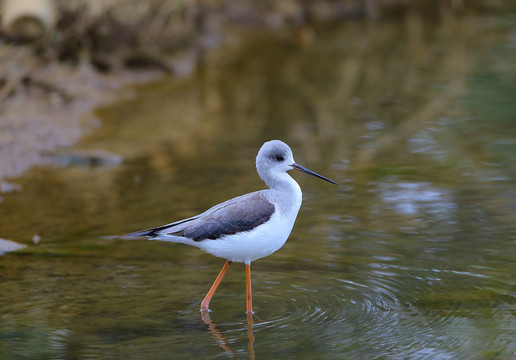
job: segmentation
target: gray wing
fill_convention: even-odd
[[[191,239],[195,241],[201,241],[207,239],[217,239],[225,235],[229,235],[244,231],[248,231],[268,221],[274,212],[274,205],[267,200],[261,190],[238,197],[229,200],[213,207],[201,214],[193,217],[159,227],[128,234],[140,236],[157,237],[161,235],[170,235],[183,237]]]

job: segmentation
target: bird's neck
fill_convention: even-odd
[[[287,173],[283,173],[278,177],[271,180],[266,183],[270,188],[270,196],[276,198],[274,199],[280,212],[285,215],[294,212],[296,216],[302,202],[302,194],[301,189],[297,182],[291,177]]]

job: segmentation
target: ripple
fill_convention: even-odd
[[[486,332],[478,331],[479,324],[475,323],[479,308],[433,308],[419,302],[420,295],[412,292],[425,287],[429,276],[436,273],[430,269],[397,268],[373,263],[358,271],[340,276],[320,269],[303,272],[286,284],[285,279],[276,279],[262,283],[255,287],[255,307],[258,317],[266,313],[266,318],[258,320],[252,325],[257,343],[269,349],[283,349],[296,345],[296,352],[306,348],[307,353],[313,353],[314,347],[319,351],[346,354],[352,358],[359,347],[361,356],[373,358],[449,359],[482,351],[482,344],[486,341],[478,335],[486,336]],[[442,270],[438,273],[464,278],[483,279],[476,274],[453,270]],[[495,328],[490,343],[500,343],[500,348],[508,348],[502,327],[498,333]],[[495,313],[510,318],[505,321],[506,326],[513,318],[510,314],[511,305],[507,311],[502,303]],[[245,323],[241,323],[235,331],[246,331]]]
[[[337,330],[342,336],[360,333],[366,333],[382,324],[391,324],[396,321],[399,312],[400,302],[396,297],[395,286],[391,281],[380,278],[373,278],[366,283],[340,278],[330,277],[322,284],[314,284],[312,279],[304,278],[297,279],[299,284],[306,282],[312,286],[305,285],[291,284],[286,292],[290,298],[285,301],[285,292],[275,289],[280,284],[269,284],[269,289],[258,296],[262,311],[268,315],[268,319],[256,324],[256,328],[278,328],[290,326],[301,328],[309,325],[312,338],[325,337]]]

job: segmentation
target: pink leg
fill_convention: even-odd
[[[251,277],[251,275],[250,264],[245,264],[246,274],[246,299],[247,309],[246,313],[249,315],[253,315],[252,298]]]
[[[209,310],[209,304],[213,296],[224,276],[232,261],[228,260],[227,260],[223,267],[209,291],[201,303],[201,311],[204,312],[208,312]]]

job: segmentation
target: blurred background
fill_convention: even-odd
[[[361,0],[314,1],[122,0],[2,0],[1,5],[0,64],[0,346],[1,359],[169,358],[380,359],[516,359],[516,3],[500,0]],[[190,247],[141,240],[127,241],[112,236],[159,225],[196,214],[225,199],[265,187],[255,172],[254,159],[263,141],[280,138],[291,146],[297,162],[338,182],[337,187],[294,173],[304,192],[304,202],[289,241],[274,255],[253,263],[254,306],[259,319],[251,327],[244,317],[244,275],[238,263],[230,270],[212,302],[212,327],[202,322],[197,308],[224,261]]]

